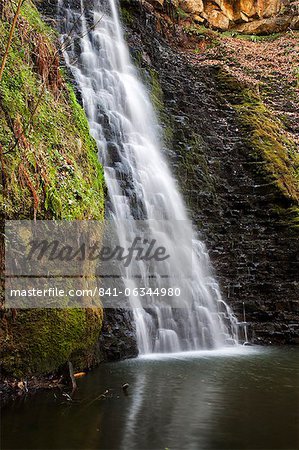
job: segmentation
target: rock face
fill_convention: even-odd
[[[158,105],[167,138],[168,156],[193,219],[201,231],[210,253],[224,297],[242,321],[244,301],[247,321],[251,322],[250,337],[254,343],[299,343],[298,263],[299,259],[298,232],[282,222],[276,210],[288,208],[287,202],[259,170],[251,158],[252,150],[248,143],[251,134],[245,129],[241,129],[234,107],[234,102],[238,102],[238,94],[230,96],[233,90],[231,86],[221,85],[221,74],[219,68],[193,65],[189,57],[170,48],[157,33],[156,18],[144,10],[132,8],[130,12],[134,25],[134,31],[128,30],[127,34],[133,55],[143,55],[135,58],[141,63],[145,81],[152,85],[153,97],[160,96],[154,103]],[[159,79],[161,91],[156,87]],[[154,72],[157,78],[151,82]]]
[[[175,8],[179,8],[188,16],[187,20],[192,20],[198,23],[204,22],[211,28],[223,31],[230,29],[234,29],[239,32],[251,34],[266,34],[283,31],[289,28],[295,29],[299,29],[298,12],[298,3],[294,0],[288,0],[284,2],[281,0],[179,0],[168,2],[164,0],[149,0],[155,7],[158,4],[160,10],[170,4]]]
[[[99,343],[99,352],[102,356],[102,360],[107,361],[112,361],[135,357],[138,355],[138,351],[136,337],[136,332],[131,311],[122,309],[104,309],[104,318],[101,336]]]
[[[241,13],[249,19],[253,17],[264,18],[273,16],[277,14],[280,10],[282,6],[281,0],[257,0],[259,1],[251,0],[215,0],[215,2],[220,8],[223,13],[227,16],[230,21],[237,21],[242,20]]]
[[[185,12],[190,13],[196,15],[197,15],[203,12],[204,10],[204,5],[202,0],[184,0],[180,2],[181,9],[182,8]]]

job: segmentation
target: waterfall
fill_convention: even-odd
[[[162,153],[157,119],[148,94],[138,77],[137,71],[131,61],[128,48],[125,42],[115,0],[81,0],[80,7],[72,8],[73,1],[58,0],[58,14],[66,63],[70,69],[80,91],[92,134],[98,145],[100,159],[104,167],[109,199],[108,206],[110,219],[115,222],[120,242],[126,239],[122,221],[126,219],[130,224],[132,235],[138,235],[137,221],[146,219],[150,234],[171,249],[172,258],[163,267],[171,277],[165,279],[160,275],[157,267],[152,268],[157,277],[153,280],[148,277],[148,263],[141,261],[138,267],[130,267],[123,275],[124,285],[131,288],[138,286],[149,287],[154,284],[157,288],[178,286],[182,293],[178,307],[147,296],[130,298],[136,327],[138,345],[140,353],[174,352],[218,347],[236,342],[237,328],[233,314],[222,299],[217,281],[213,278],[210,261],[205,245],[197,237],[188,218],[182,198]],[[188,235],[192,244],[188,252],[186,241]],[[141,277],[137,281],[133,274],[137,269]],[[192,263],[191,276],[187,272],[191,266],[188,262],[188,257]]]

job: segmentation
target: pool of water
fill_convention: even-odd
[[[187,450],[295,449],[299,449],[299,348],[275,348],[241,347],[222,350],[151,356],[115,363],[104,364],[79,381],[77,391],[71,403],[59,392],[48,392],[21,399],[6,406],[2,412],[2,449],[118,449],[133,450],[152,449]],[[123,383],[130,383],[126,394],[122,388]]]

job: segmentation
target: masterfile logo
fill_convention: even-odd
[[[132,263],[133,259],[137,261],[149,261],[154,260],[157,262],[166,260],[170,257],[164,246],[158,246],[156,238],[149,240],[136,237],[132,243],[128,248],[118,245],[114,247],[108,246],[103,246],[101,241],[93,242],[90,246],[84,242],[77,246],[73,247],[57,240],[33,240],[29,242],[30,248],[26,259],[40,261],[43,257],[51,261],[68,261],[77,260],[82,261],[87,260],[94,261],[98,260],[103,262],[114,260],[122,262],[126,268]]]
[[[52,308],[79,307],[132,307],[138,298],[143,306],[148,306],[154,298],[161,297],[165,303],[170,298],[172,302],[181,296],[185,285],[177,282],[183,276],[186,280],[192,273],[192,237],[184,232],[183,221],[177,228],[183,230],[180,236],[180,246],[172,245],[173,240],[165,238],[166,232],[161,235],[160,228],[173,229],[173,220],[170,228],[167,221],[158,223],[157,232],[150,221],[110,221],[101,222],[93,221],[7,221],[5,231],[6,253],[6,306],[17,308],[48,307]],[[184,274],[174,269],[178,266],[172,262],[182,261],[184,268]]]

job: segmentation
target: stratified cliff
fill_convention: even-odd
[[[298,150],[299,137],[298,120],[298,85],[296,68],[298,64],[298,36],[294,32],[262,38],[225,35],[204,28],[186,27],[169,6],[161,13],[161,6],[155,7],[147,3],[122,1],[122,8],[132,55],[140,67],[140,72],[152,93],[153,99],[163,125],[163,133],[168,155],[193,219],[206,240],[225,298],[242,321],[244,302],[246,318],[250,323],[250,335],[254,343],[299,343],[299,258],[298,219],[299,215]]]

